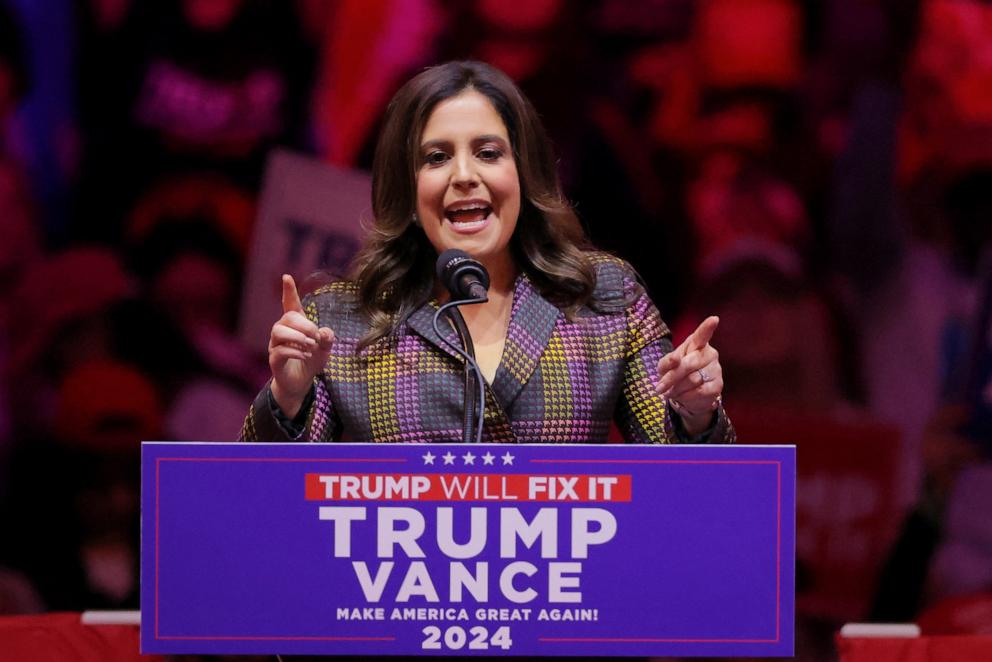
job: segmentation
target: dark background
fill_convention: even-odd
[[[137,453],[139,439],[234,440],[249,402],[268,374],[265,360],[234,336],[266,155],[280,145],[338,166],[367,169],[384,104],[403,81],[429,64],[462,57],[489,61],[516,79],[540,111],[557,149],[565,189],[594,242],[636,266],[679,342],[705,314],[722,316],[715,340],[726,375],[725,399],[732,419],[783,424],[800,448],[799,659],[834,659],[831,636],[845,620],[914,620],[949,600],[992,592],[992,533],[985,513],[990,493],[990,223],[992,211],[992,4],[979,0],[464,0],[43,0],[0,1],[0,614],[137,606]],[[869,490],[859,504],[887,502],[891,508],[861,531],[864,552],[833,539],[862,562],[855,580],[864,596],[843,608],[825,608],[813,598],[838,578],[816,561],[807,517],[844,519],[845,501],[814,496],[851,493],[836,477],[806,478],[871,446],[879,429],[892,439],[879,463],[852,461]],[[803,434],[826,421],[842,432],[823,442]],[[824,461],[803,467],[803,441]]]

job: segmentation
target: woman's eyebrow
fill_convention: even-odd
[[[496,134],[483,134],[473,138],[471,143],[476,144],[488,142],[495,142],[504,145],[508,144],[505,138]],[[424,151],[437,147],[445,148],[452,146],[452,141],[443,139],[432,139],[421,144],[420,149]]]
[[[499,135],[493,134],[485,134],[477,137],[472,141],[476,143],[487,142],[496,142],[506,146],[507,140]]]
[[[447,147],[451,145],[451,141],[440,139],[433,139],[425,142],[421,144],[420,149],[423,151],[436,147]]]

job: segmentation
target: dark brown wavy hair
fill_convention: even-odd
[[[510,247],[517,268],[527,275],[541,294],[571,316],[592,299],[596,275],[588,254],[590,245],[572,209],[562,193],[551,145],[535,109],[509,77],[487,64],[473,61],[455,61],[429,68],[408,81],[390,101],[375,152],[372,175],[372,208],[374,217],[366,243],[354,262],[359,308],[371,321],[370,333],[361,341],[363,347],[390,333],[396,325],[431,296],[435,288],[434,264],[438,255],[421,228],[412,221],[416,206],[416,184],[422,132],[435,105],[470,89],[487,97],[506,125],[520,181],[521,209]]]

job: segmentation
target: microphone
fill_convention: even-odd
[[[449,249],[440,254],[436,263],[436,275],[451,294],[452,299],[437,309],[432,321],[433,329],[440,339],[465,360],[463,439],[464,443],[481,442],[484,423],[485,405],[485,382],[475,358],[473,343],[466,324],[457,306],[482,303],[488,300],[487,292],[490,281],[488,273],[481,263],[472,258],[464,251],[457,249]],[[462,348],[450,341],[441,332],[437,322],[442,314],[447,314],[462,342]]]
[[[487,271],[481,263],[471,257],[464,251],[457,249],[448,249],[439,255],[436,264],[436,274],[455,300],[476,299],[486,300],[490,279]]]

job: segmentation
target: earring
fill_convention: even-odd
[[[416,212],[413,212],[411,216],[411,221],[413,225],[420,226],[420,220]]]

